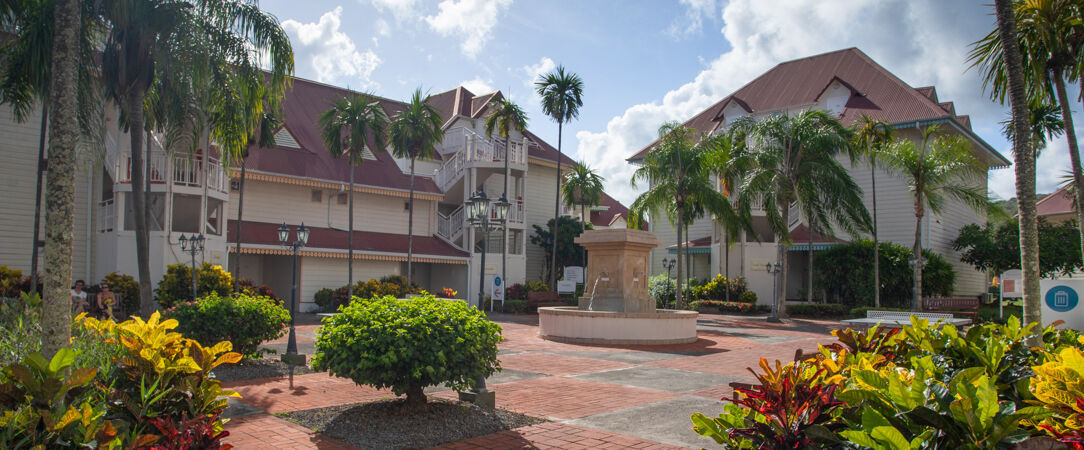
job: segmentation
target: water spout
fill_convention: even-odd
[[[589,301],[587,309],[589,311],[593,311],[593,301],[595,297],[599,281],[609,281],[606,271],[602,271],[596,278],[592,287],[592,289],[589,297]]]

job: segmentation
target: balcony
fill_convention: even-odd
[[[455,242],[461,235],[461,234],[468,226],[466,219],[464,207],[462,205],[447,215],[438,212],[437,235],[451,242]],[[525,208],[522,200],[517,200],[509,205],[508,216],[508,223],[513,226],[518,226],[522,227],[525,222]],[[495,213],[491,208],[490,213],[490,219],[494,221],[497,219]]]
[[[170,182],[175,186],[203,188],[205,182],[209,191],[229,195],[229,179],[224,170],[221,163],[217,158],[200,154],[188,155],[175,154],[171,155],[165,151],[157,137],[153,137],[148,143],[150,147],[150,171],[147,175],[152,185],[161,185]],[[131,184],[132,160],[130,152],[120,150],[115,133],[107,133],[106,144],[105,166],[116,184]]]
[[[457,127],[445,133],[440,150],[444,162],[434,175],[434,179],[442,190],[447,190],[462,176],[463,170],[473,167],[483,167],[496,168],[503,167],[506,157],[511,168],[518,170],[526,170],[527,158],[527,148],[524,141],[513,141],[506,147],[503,140],[493,140],[480,135],[465,127]]]

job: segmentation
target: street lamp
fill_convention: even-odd
[[[766,263],[766,271],[772,276],[773,288],[773,298],[770,315],[766,320],[768,322],[772,322],[779,323],[781,320],[778,315],[778,280],[777,276],[782,271],[782,266],[779,262],[773,263]]]
[[[662,265],[667,271],[667,279],[668,285],[672,284],[670,276],[671,271],[677,262],[677,258],[671,259],[664,257],[662,260]],[[664,308],[667,307],[665,298],[663,302],[664,304]]]
[[[305,364],[305,359],[304,355],[299,355],[297,350],[295,324],[296,308],[297,282],[297,265],[299,249],[306,245],[309,237],[309,229],[302,223],[298,228],[296,234],[296,239],[292,242],[289,241],[290,233],[290,229],[284,222],[278,229],[278,237],[281,244],[286,247],[291,249],[293,254],[292,283],[290,309],[290,326],[286,353],[282,356],[282,360],[288,364],[301,365]]]
[[[490,208],[490,200],[484,191],[479,190],[472,195],[465,205],[469,224],[474,227],[478,227],[482,234],[482,245],[480,259],[478,294],[478,309],[483,309],[484,300],[485,268],[486,254],[488,250],[488,234],[491,228],[496,228],[504,224],[507,219],[507,213],[510,204],[504,195],[492,203],[492,212]],[[495,397],[492,392],[487,390],[484,376],[479,376],[476,381],[476,386],[474,392],[460,393],[461,400],[470,400],[477,404],[490,407],[494,406]]]
[[[193,233],[190,238],[186,237],[183,233],[178,239],[181,247],[182,252],[191,255],[192,277],[193,301],[197,301],[197,269],[195,259],[195,254],[203,252],[204,248],[205,239],[202,234],[197,235]]]

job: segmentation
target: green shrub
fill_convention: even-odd
[[[763,312],[770,308],[766,305],[756,305],[755,303],[739,302],[729,302],[717,300],[703,300],[698,302],[696,311],[705,312],[717,312],[727,314],[753,314]]]
[[[16,269],[10,269],[6,266],[0,264],[0,298],[18,298],[22,292],[29,291],[30,283],[29,277],[23,277],[22,272]]]
[[[727,278],[721,274],[717,274],[713,279],[698,285],[692,285],[692,298],[703,300],[727,300],[727,292],[729,289],[729,297],[730,301],[739,301],[739,297],[747,290],[745,279],[739,276]]]
[[[808,304],[787,304],[787,313],[792,316],[811,317],[840,317],[844,316],[848,313],[848,309],[844,305],[836,303],[812,303]]]
[[[756,304],[758,300],[757,294],[752,291],[744,291],[738,296],[738,301],[743,303]]]
[[[837,245],[815,253],[814,279],[816,291],[826,290],[830,299],[851,307],[873,306],[873,276],[872,272],[873,244],[869,239],[857,242]],[[913,269],[909,261],[912,254],[910,249],[893,243],[881,242],[879,246],[881,294],[881,305],[889,307],[910,307],[913,285]],[[928,296],[948,296],[952,294],[955,274],[951,265],[940,255],[924,250],[923,254],[927,261],[923,274],[923,295]]]
[[[178,320],[177,331],[205,346],[211,346],[222,341],[229,341],[235,351],[250,357],[259,357],[263,351],[258,348],[259,344],[265,341],[276,339],[284,335],[290,320],[290,313],[273,298],[240,294],[232,296],[220,296],[212,292],[195,303],[189,302],[181,303],[166,311],[165,318]]]
[[[41,296],[24,293],[18,298],[0,302],[0,363],[0,367],[23,362],[30,355],[41,351],[42,340],[41,309]],[[76,319],[71,326],[72,341],[71,348],[77,353],[74,368],[99,367],[99,380],[107,381],[113,372],[114,366],[110,363],[111,358],[119,354],[119,347],[114,343],[105,342],[89,332]]]
[[[504,313],[521,314],[527,311],[527,300],[520,300],[506,299],[503,306]]]
[[[526,292],[548,292],[552,290],[549,287],[545,282],[541,281],[531,281],[524,284],[524,288]]]
[[[443,301],[427,295],[409,300],[399,300],[393,297],[376,298],[363,302],[352,302],[338,313],[325,319],[323,326],[319,328],[313,365],[318,370],[328,370],[331,375],[350,379],[358,384],[391,389],[397,395],[407,394],[408,405],[416,406],[425,403],[424,387],[441,384],[456,390],[465,390],[473,386],[477,377],[490,375],[499,369],[496,344],[501,340],[501,327],[487,319],[482,312],[461,301]]]
[[[527,291],[525,286],[519,282],[508,287],[505,291],[505,295],[506,299],[511,300],[527,300]]]
[[[649,279],[648,287],[650,295],[655,299],[658,308],[669,306],[674,304],[676,293],[675,278],[667,277],[664,273],[650,278]]]
[[[127,314],[133,314],[139,312],[140,296],[139,284],[133,276],[119,273],[120,272],[113,272],[105,276],[102,282],[108,284],[110,290],[119,296],[122,310]]]
[[[268,297],[281,303],[283,299],[277,296],[269,286],[265,284],[261,285],[257,285],[249,279],[238,279],[237,281],[236,288],[234,292],[244,294],[250,296],[255,296]]]
[[[323,311],[329,311],[338,306],[335,303],[335,291],[328,288],[322,288],[315,293],[313,299],[315,304]]]
[[[193,297],[192,292],[192,272],[189,266],[181,264],[167,266],[167,271],[155,290],[155,295],[160,305],[164,308],[168,308],[180,302],[190,301]],[[222,297],[229,296],[233,291],[233,284],[231,275],[219,266],[204,262],[197,273],[197,281],[198,297],[202,297],[211,293],[216,293]]]

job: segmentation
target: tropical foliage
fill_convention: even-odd
[[[501,328],[486,318],[484,313],[464,302],[439,300],[430,295],[406,300],[389,297],[353,302],[326,320],[318,332],[313,366],[319,370],[328,370],[331,375],[350,379],[360,385],[370,385],[377,388],[389,388],[397,395],[406,394],[407,405],[415,407],[426,403],[424,387],[439,385],[462,391],[473,386],[477,378],[491,375],[501,368],[497,359],[497,345],[501,338]]]
[[[892,133],[888,123],[882,120],[874,120],[864,113],[853,126],[852,135],[852,148],[861,149],[862,154],[867,160],[870,166],[872,211],[871,224],[871,233],[874,244],[873,248],[874,252],[872,260],[873,266],[874,306],[880,306],[880,262],[878,240],[877,201],[876,175],[877,171],[876,154],[892,141]]]
[[[855,242],[836,245],[817,253],[814,277],[816,287],[825,291],[829,300],[837,301],[850,307],[875,306],[875,293],[871,266],[868,262],[874,253],[874,243],[868,239]],[[880,280],[882,289],[881,306],[894,308],[903,307],[909,308],[911,304],[914,274],[910,263],[913,254],[911,249],[888,242],[879,242],[877,253],[881,272]],[[923,292],[929,296],[952,296],[956,277],[953,266],[940,255],[924,249],[922,253],[926,261],[923,280]]]
[[[211,346],[219,342],[226,341],[230,342],[234,350],[245,356],[259,358],[266,350],[258,349],[261,343],[277,339],[283,336],[290,321],[290,313],[275,300],[268,297],[252,296],[244,294],[221,296],[214,291],[194,302],[179,303],[165,312],[164,317],[178,321],[177,331],[205,346]]]
[[[542,112],[558,123],[557,180],[557,186],[555,192],[554,221],[551,225],[559,223],[560,213],[561,181],[562,173],[561,168],[562,162],[563,124],[579,117],[579,111],[583,104],[582,100],[584,84],[581,78],[575,73],[565,71],[563,64],[546,74],[540,74],[535,83],[536,91],[541,99]],[[550,286],[556,291],[557,269],[557,260],[553,258],[550,262]],[[551,228],[551,232],[555,234],[559,240],[560,230]]]
[[[155,290],[157,301],[164,308],[169,308],[183,302],[189,302],[193,300],[213,293],[221,297],[228,297],[233,291],[233,279],[230,273],[225,271],[221,266],[204,263],[196,273],[196,295],[192,293],[193,281],[193,275],[191,266],[181,264],[169,265],[165,274]]]
[[[587,208],[601,203],[603,192],[603,182],[606,180],[582,161],[573,166],[572,170],[564,174],[564,183],[562,187],[562,193],[567,206],[580,206],[581,212],[580,216],[583,221],[589,221],[590,217],[587,213]]]
[[[992,222],[981,227],[975,223],[962,228],[959,235],[952,243],[955,250],[960,252],[960,260],[973,266],[978,270],[1000,275],[1008,270],[1021,268],[1019,225],[1016,218],[1010,221]],[[1079,243],[1080,235],[1075,221],[1052,223],[1040,218],[1038,224],[1039,249],[1042,256],[1039,262],[1039,275],[1043,277],[1068,276],[1078,270],[1084,270],[1084,260],[1081,256]]]
[[[576,218],[567,216],[561,216],[557,228],[557,260],[558,267],[573,266],[583,266],[586,261],[584,249],[573,241],[578,236],[586,229],[590,229],[590,225],[583,222]],[[530,243],[540,247],[544,250],[546,264],[543,265],[543,270],[552,270],[553,264],[549,264],[553,259],[554,236],[553,229],[553,222],[549,220],[545,228],[538,225],[532,225],[534,232],[530,238]],[[546,279],[549,273],[544,273],[541,279]]]

